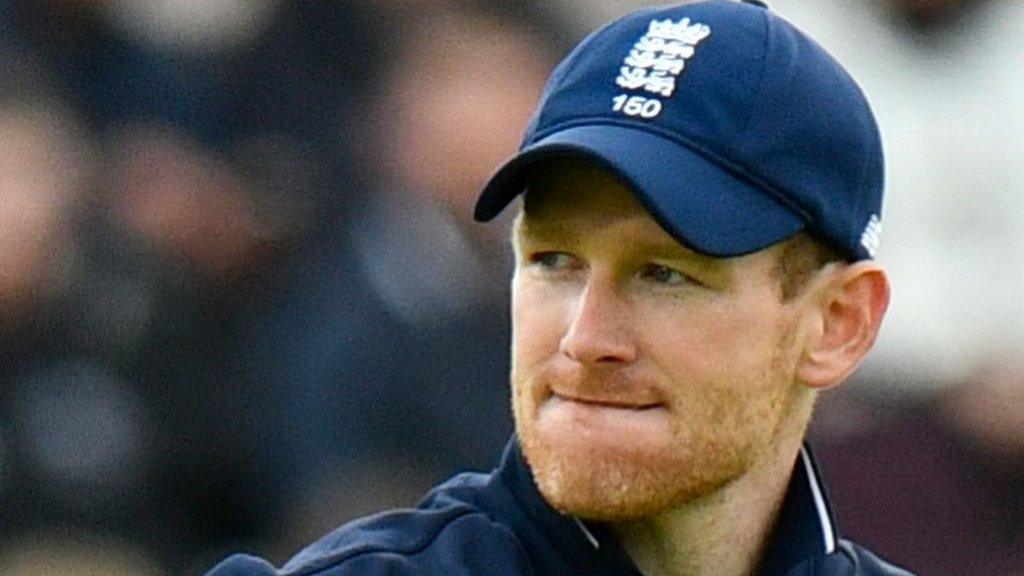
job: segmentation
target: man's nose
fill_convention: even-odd
[[[602,364],[629,363],[636,359],[636,348],[630,322],[628,305],[608,282],[591,281],[580,294],[573,308],[568,329],[560,343],[561,352],[574,360],[583,364]]]

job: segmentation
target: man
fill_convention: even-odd
[[[492,575],[872,575],[905,574],[838,536],[813,462],[801,442],[817,391],[840,383],[855,369],[874,341],[890,295],[886,274],[873,260],[880,231],[882,156],[876,123],[858,86],[821,48],[760,4],[718,0],[637,12],[590,35],[555,69],[518,155],[498,171],[477,201],[476,218],[488,221],[526,190],[514,228],[512,391],[516,435],[492,474],[463,474],[436,488],[416,509],[385,513],[344,526],[292,559],[279,573],[262,560],[240,555],[224,561],[212,574],[367,575],[397,574]]]

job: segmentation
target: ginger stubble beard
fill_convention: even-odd
[[[517,435],[539,491],[553,507],[563,513],[595,521],[626,522],[648,517],[710,495],[772,456],[782,430],[792,419],[797,391],[792,331],[785,331],[766,370],[745,380],[745,385],[695,386],[677,385],[667,392],[672,435],[653,445],[640,445],[625,438],[616,446],[587,442],[585,438],[546,438],[536,429],[539,405],[544,395],[537,393],[537,385],[529,381],[517,381],[518,375],[513,369],[513,409]],[[796,425],[806,426],[805,420]]]

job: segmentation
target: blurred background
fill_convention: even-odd
[[[477,189],[501,160],[513,152],[548,72],[569,47],[595,26],[640,5],[631,1],[265,0],[0,0],[0,575],[198,575],[230,551],[251,550],[278,562],[343,521],[381,508],[414,504],[428,487],[458,470],[491,468],[511,429],[507,396],[507,283],[511,262],[504,226],[476,226],[469,217]],[[876,108],[888,154],[888,189],[881,261],[891,270],[896,293],[880,343],[854,381],[824,396],[813,428],[814,443],[833,489],[842,532],[923,575],[1024,576],[1024,3],[1014,0],[770,0],[773,7],[816,37],[857,76]]]

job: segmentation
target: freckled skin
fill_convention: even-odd
[[[628,521],[646,517],[704,496],[743,475],[772,454],[781,430],[804,425],[796,407],[795,367],[799,354],[795,344],[796,311],[780,297],[772,249],[737,258],[718,260],[689,252],[663,231],[626,188],[604,172],[578,164],[557,164],[531,186],[513,238],[518,258],[513,283],[513,411],[522,447],[542,494],[558,510],[585,518],[606,521]]]

